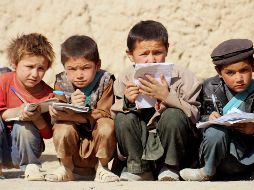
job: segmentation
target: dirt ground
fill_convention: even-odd
[[[156,181],[150,182],[125,182],[103,183],[98,183],[91,181],[86,181],[81,178],[81,179],[77,181],[67,182],[43,182],[27,181],[19,177],[22,174],[19,170],[14,169],[10,170],[4,170],[4,175],[8,178],[0,181],[0,190],[6,190],[10,189],[21,190],[70,190],[101,190],[99,189],[108,190],[133,190],[137,189],[142,190],[154,190],[152,189],[167,190],[183,189],[192,190],[216,190],[220,189],[227,190],[254,190],[254,181],[234,181],[212,182],[187,182],[183,181],[177,182],[160,182]],[[46,140],[46,149],[41,158],[43,163],[42,168],[46,173],[52,171],[57,168],[59,164],[56,158],[54,148],[51,140]]]

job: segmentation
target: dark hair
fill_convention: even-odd
[[[135,25],[133,27],[129,32],[127,40],[127,46],[129,50],[129,51],[133,51],[135,47],[134,47],[136,42],[139,41],[151,40],[162,41],[162,42],[165,46],[167,50],[169,45],[168,40],[168,34],[166,28],[159,22],[157,22],[152,20],[148,20],[146,21],[141,21],[139,22]]]
[[[9,60],[11,64],[17,65],[21,60],[24,55],[30,55],[41,56],[45,57],[48,61],[50,67],[53,61],[54,61],[55,55],[51,44],[47,39],[46,37],[40,34],[36,33],[30,33],[32,34],[18,36],[10,42],[10,43],[7,49],[7,55]]]
[[[239,61],[242,61],[247,60],[250,65],[253,66],[254,62],[253,64],[254,59],[253,56],[250,56],[247,58]],[[222,71],[221,70],[224,65],[216,65],[215,67],[218,71]],[[232,62],[231,64],[233,64]]]
[[[99,54],[96,42],[91,38],[87,36],[81,35],[75,35],[70,37],[63,42],[61,46],[61,61],[63,65],[64,65],[69,58],[84,58],[90,61],[92,61],[96,63],[100,61]]]

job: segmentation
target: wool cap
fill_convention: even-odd
[[[215,65],[224,65],[234,63],[245,59],[249,57],[253,56],[253,52],[254,52],[253,48],[253,44],[251,40],[245,39],[232,39],[225,41],[218,45],[213,51],[211,55],[212,60]]]

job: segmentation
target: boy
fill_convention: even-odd
[[[172,78],[169,86],[162,74],[160,81],[156,81],[153,77],[146,75],[147,80],[140,79],[141,84],[137,86],[133,83],[134,67],[129,67],[116,81],[114,87],[114,91],[117,98],[116,103],[112,106],[112,110],[115,115],[115,122],[119,153],[127,159],[127,169],[121,173],[120,180],[126,180],[130,181],[141,180],[152,180],[153,178],[150,166],[148,160],[156,161],[157,167],[159,172],[158,176],[158,180],[179,180],[178,170],[188,163],[187,156],[194,155],[194,150],[191,149],[191,139],[193,139],[194,129],[191,124],[196,122],[199,116],[198,111],[199,103],[196,99],[201,89],[199,81],[195,78],[193,74],[180,66],[174,65],[172,71]],[[137,23],[130,31],[127,40],[128,51],[126,51],[129,58],[134,64],[145,63],[157,63],[164,62],[168,52],[169,43],[168,42],[168,34],[166,28],[159,22],[150,20]],[[135,100],[139,92],[157,99],[156,108],[137,109],[135,105]],[[156,129],[157,134],[151,133],[148,134],[148,129]]]
[[[25,171],[25,179],[30,180],[45,180],[40,170],[41,165],[39,158],[44,148],[44,144],[42,138],[51,138],[52,134],[52,127],[49,120],[51,118],[41,114],[39,106],[34,112],[26,111],[24,108],[26,103],[37,103],[48,99],[54,96],[50,87],[42,81],[43,76],[54,60],[54,53],[51,45],[45,37],[40,34],[33,33],[18,37],[11,42],[7,50],[8,58],[15,71],[2,74],[0,77],[0,167],[20,167],[22,171]],[[8,119],[18,117],[19,117],[19,121],[8,121]]]
[[[50,112],[51,116],[56,122],[53,128],[53,140],[58,158],[60,159],[61,165],[53,174],[47,175],[46,179],[50,181],[67,181],[74,180],[74,172],[79,173],[85,171],[87,176],[89,171],[96,169],[96,175],[94,180],[100,182],[109,182],[118,181],[118,176],[109,171],[107,167],[110,160],[111,160],[116,147],[116,141],[114,127],[114,123],[110,115],[110,108],[114,102],[113,89],[113,75],[105,71],[100,69],[101,63],[97,46],[94,40],[87,36],[80,36],[76,35],[68,38],[61,46],[61,61],[64,66],[65,72],[58,74],[56,80],[55,89],[64,91],[66,93],[70,94],[71,103],[76,105],[89,106],[92,111],[87,113],[76,113],[72,111],[65,110],[61,111],[56,110],[50,106]]]
[[[253,45],[251,41],[247,39],[233,39],[222,42],[214,49],[211,55],[216,70],[218,75],[205,80],[201,96],[202,101],[201,118],[202,121],[213,120],[227,113],[233,108],[237,108],[245,112],[249,112],[253,113],[254,87],[254,81],[252,80],[253,64]],[[203,167],[199,169],[184,169],[179,173],[184,180],[201,181],[211,180],[216,173],[226,174],[225,176],[240,174],[247,172],[253,169],[254,157],[254,136],[254,123],[243,123],[227,127],[216,125],[212,125],[203,130],[203,139],[200,148],[200,160]],[[213,104],[212,96],[215,96],[217,105]]]

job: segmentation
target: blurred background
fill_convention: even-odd
[[[56,60],[45,76],[44,80],[52,86],[55,79],[55,75],[63,70],[60,60],[60,44],[67,38],[72,35],[79,34],[87,35],[91,37],[97,42],[102,62],[102,67],[115,74],[115,77],[131,63],[128,59],[125,53],[127,36],[131,27],[139,21],[151,19],[161,22],[168,29],[170,46],[167,61],[182,65],[188,68],[196,74],[199,78],[203,79],[211,76],[215,74],[210,57],[211,52],[218,43],[231,38],[247,38],[254,41],[254,0],[214,0],[212,1],[206,0],[110,0],[6,0],[0,0],[0,66],[5,66],[9,64],[6,58],[6,48],[11,39],[21,34],[27,34],[33,32],[39,32],[46,36],[53,45],[56,55]]]

